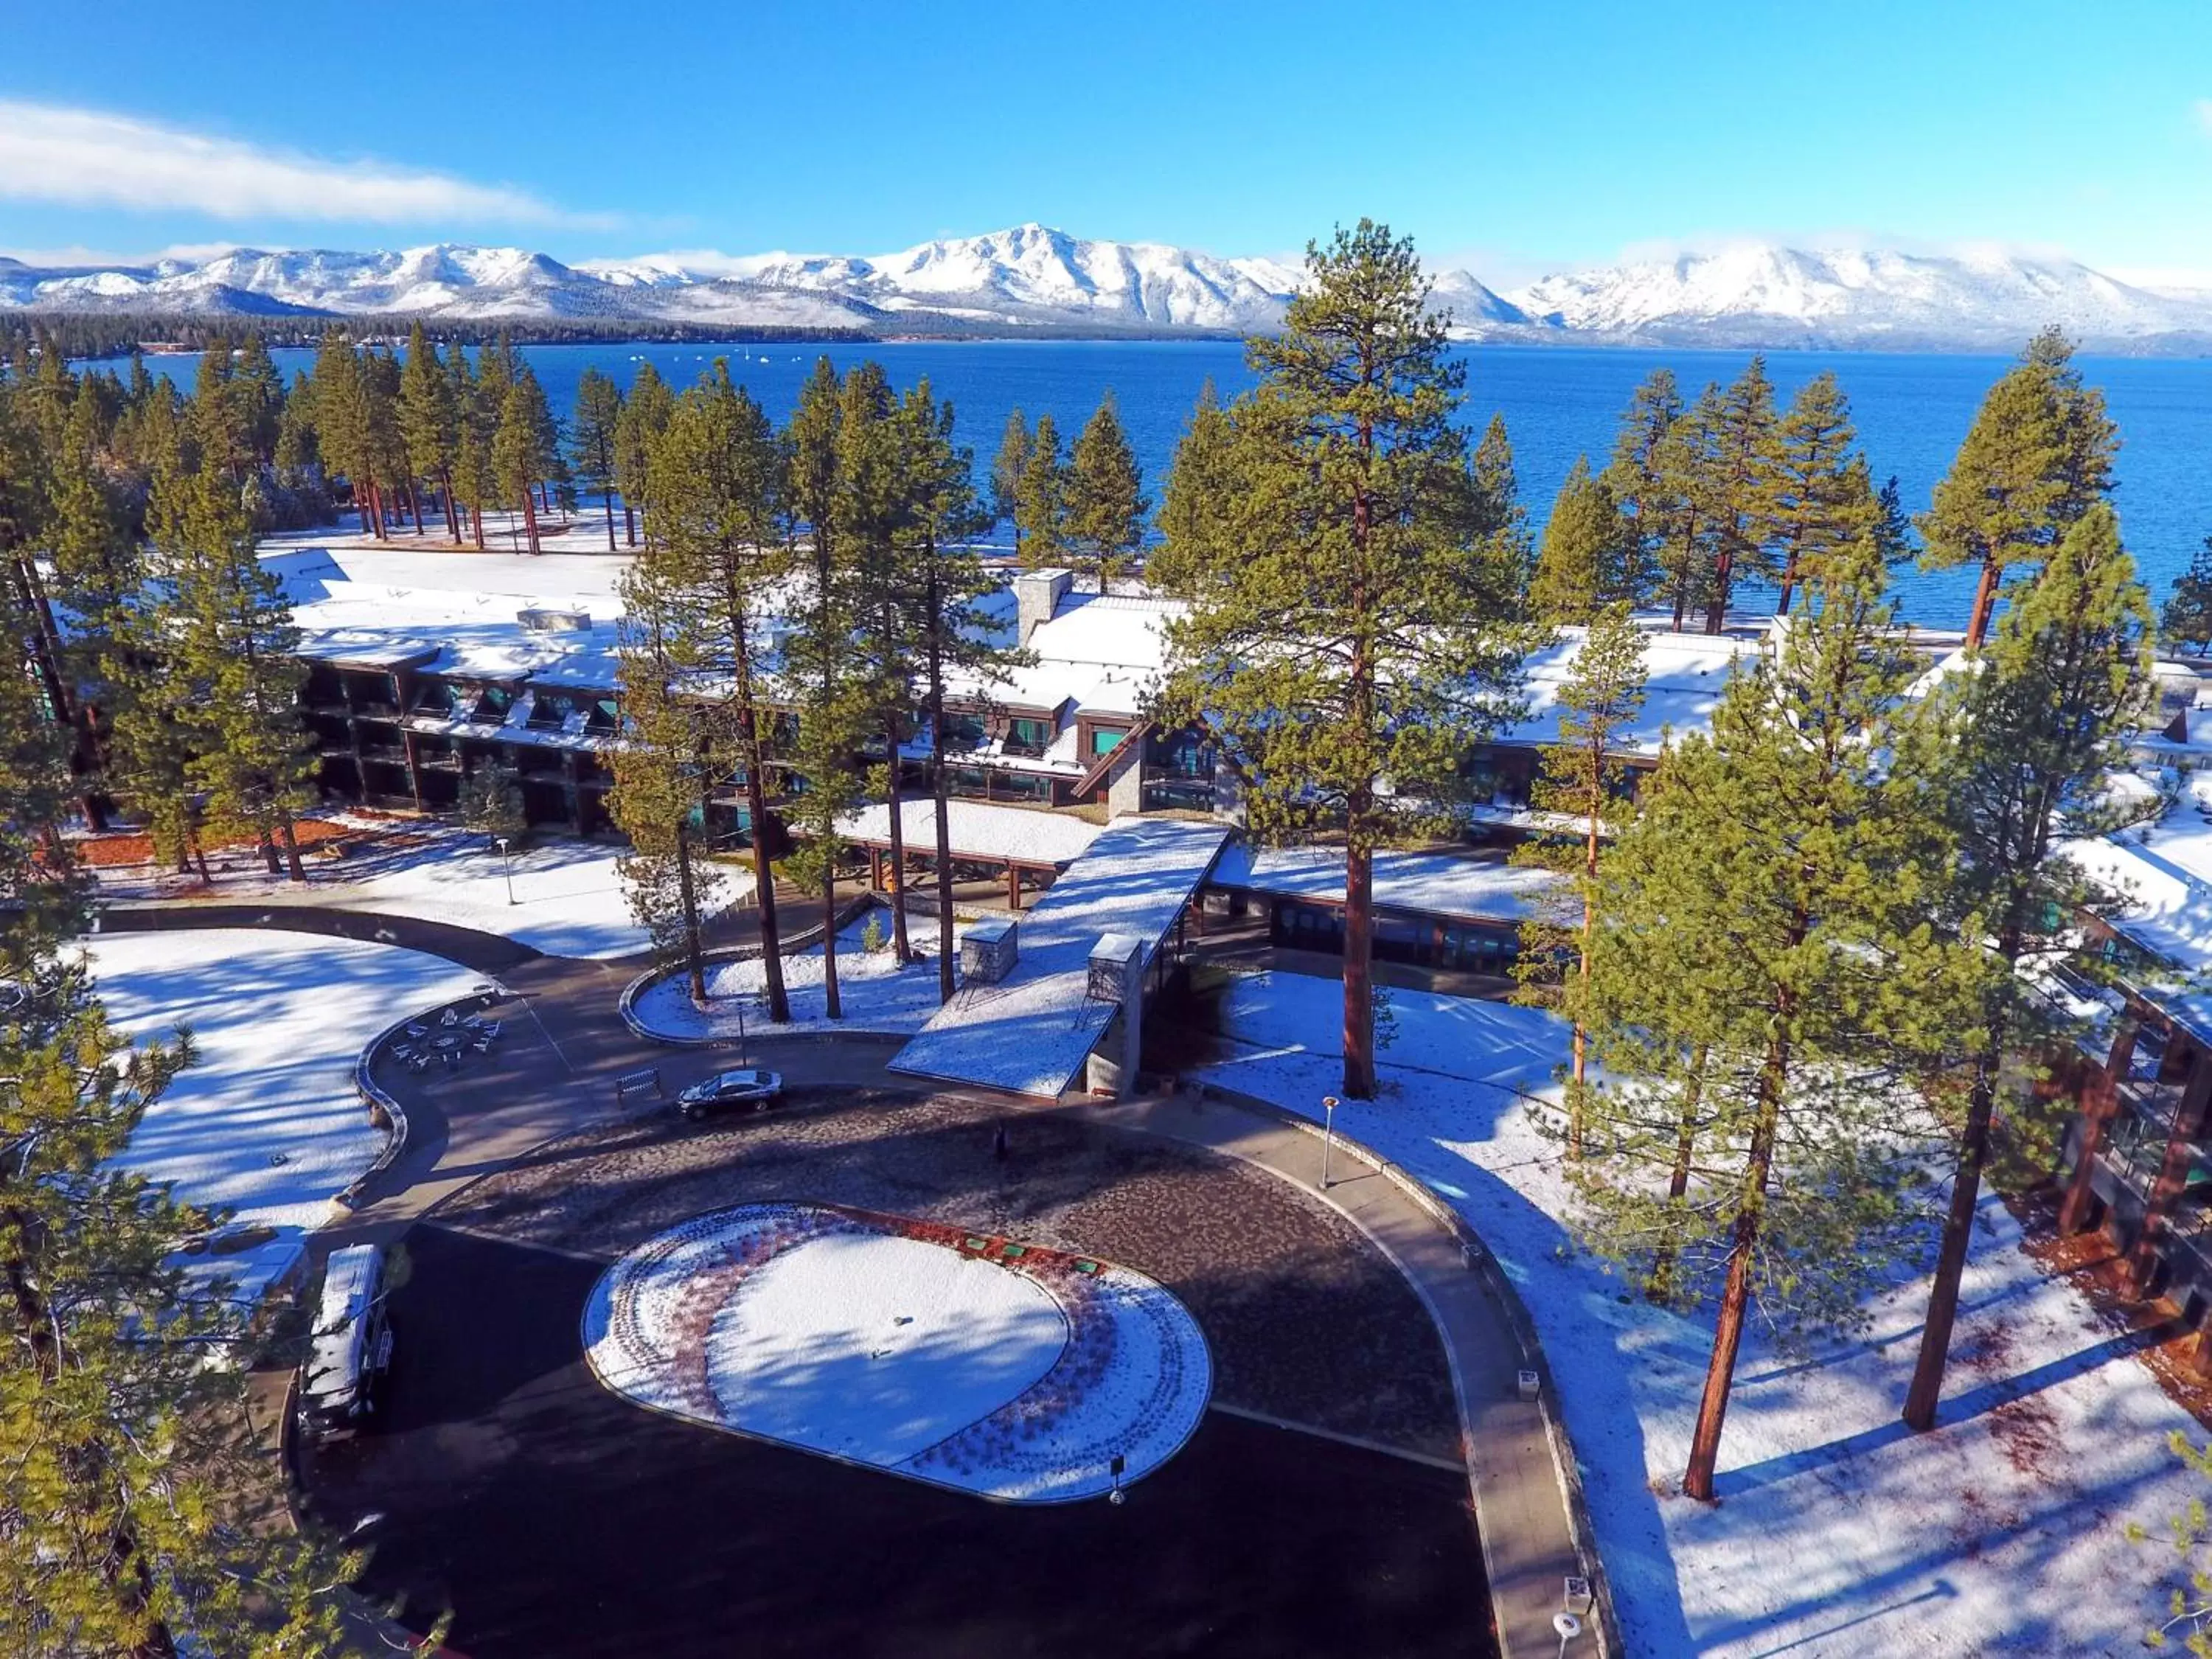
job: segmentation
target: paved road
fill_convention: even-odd
[[[280,906],[163,908],[157,920],[122,921],[112,911],[107,926],[239,926],[228,911],[252,909],[261,925],[331,932],[368,924],[385,941],[439,953],[496,974],[511,994],[500,1011],[506,1035],[492,1059],[460,1080],[378,1073],[410,1112],[410,1145],[361,1211],[328,1235],[330,1243],[398,1235],[437,1202],[477,1177],[512,1165],[551,1137],[619,1120],[613,1080],[642,1066],[658,1066],[669,1092],[732,1061],[727,1050],[678,1048],[641,1040],[620,1019],[616,998],[641,963],[583,962],[541,956],[512,942],[439,924],[317,908],[293,915]],[[1335,1182],[1326,1200],[1353,1218],[1406,1273],[1431,1307],[1452,1357],[1466,1428],[1468,1477],[1476,1495],[1500,1652],[1511,1659],[1558,1652],[1551,1624],[1564,1577],[1583,1571],[1540,1412],[1513,1395],[1522,1350],[1512,1322],[1480,1277],[1468,1271],[1455,1244],[1411,1199],[1376,1173]],[[1180,1097],[1104,1107],[1005,1102],[1007,1109],[1085,1112],[1102,1122],[1165,1136],[1249,1161],[1313,1190],[1319,1186],[1318,1145],[1297,1129],[1221,1104],[1202,1107]],[[843,1036],[763,1042],[755,1054],[801,1085],[879,1085],[896,1039]],[[818,921],[818,908],[793,907],[792,929]],[[1587,1635],[1577,1648],[1597,1651]]]

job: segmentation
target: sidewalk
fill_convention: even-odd
[[[1444,1340],[1461,1404],[1465,1455],[1503,1659],[1551,1659],[1560,1649],[1551,1620],[1563,1607],[1564,1579],[1587,1576],[1573,1541],[1571,1520],[1539,1405],[1518,1399],[1517,1374],[1524,1362],[1513,1322],[1478,1272],[1470,1270],[1455,1240],[1409,1196],[1339,1137],[1325,1200],[1355,1223],[1397,1266],[1427,1304]],[[1322,1138],[1221,1101],[1177,1095],[1121,1102],[1080,1102],[1054,1108],[1103,1125],[1156,1134],[1243,1160],[1320,1195]],[[1593,1617],[1583,1618],[1584,1634],[1571,1642],[1567,1653],[1593,1655],[1600,1650]]]

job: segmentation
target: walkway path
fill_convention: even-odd
[[[378,1073],[408,1111],[411,1132],[404,1156],[375,1182],[369,1203],[318,1237],[328,1244],[399,1237],[422,1212],[468,1182],[526,1160],[548,1140],[633,1115],[615,1106],[614,1079],[642,1067],[658,1067],[669,1093],[727,1063],[727,1049],[673,1048],[637,1036],[616,1012],[620,989],[644,964],[549,957],[499,937],[442,924],[316,907],[181,905],[113,908],[103,913],[107,929],[260,926],[366,938],[434,952],[497,975],[510,996],[501,1013],[508,1036],[490,1058],[454,1078]],[[1180,1095],[1115,1103],[1020,1101],[1019,1110],[1073,1114],[1104,1126],[1158,1135],[1245,1161],[1297,1185],[1347,1215],[1399,1267],[1427,1304],[1444,1339],[1460,1398],[1467,1462],[1504,1659],[1547,1659],[1559,1650],[1552,1625],[1566,1576],[1582,1574],[1565,1492],[1539,1407],[1516,1397],[1522,1349],[1510,1315],[1479,1273],[1470,1271],[1456,1241],[1407,1194],[1339,1142],[1329,1190],[1321,1194],[1322,1141],[1311,1133],[1234,1104]],[[795,1087],[881,1086],[902,1081],[885,1069],[900,1040],[856,1035],[761,1039],[746,1058],[769,1060]],[[787,924],[795,932],[817,918],[795,904]],[[1589,1637],[1569,1652],[1597,1650]]]

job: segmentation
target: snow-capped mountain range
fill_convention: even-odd
[[[254,251],[131,267],[38,269],[0,257],[0,308],[254,315],[367,315],[517,322],[579,318],[653,324],[854,329],[872,333],[1243,334],[1277,326],[1302,275],[1296,263],[1267,257],[1226,258],[1161,244],[1091,240],[1034,223],[979,236],[933,241],[889,255],[670,255],[566,265],[538,252],[441,244],[397,252]],[[2142,352],[2212,349],[2212,294],[2160,291],[2131,285],[2070,260],[1996,251],[1935,256],[1887,251],[1814,251],[1748,243],[1711,252],[1553,275],[1502,295],[1463,270],[1436,272],[1436,298],[1461,337],[1524,342],[1917,349],[2014,348],[2034,330],[2054,322],[2089,346]]]

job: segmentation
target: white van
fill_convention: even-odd
[[[310,1351],[301,1376],[300,1410],[307,1427],[318,1433],[350,1426],[373,1408],[370,1390],[389,1365],[393,1343],[384,1306],[384,1261],[381,1250],[374,1245],[356,1245],[334,1251],[327,1261]]]

